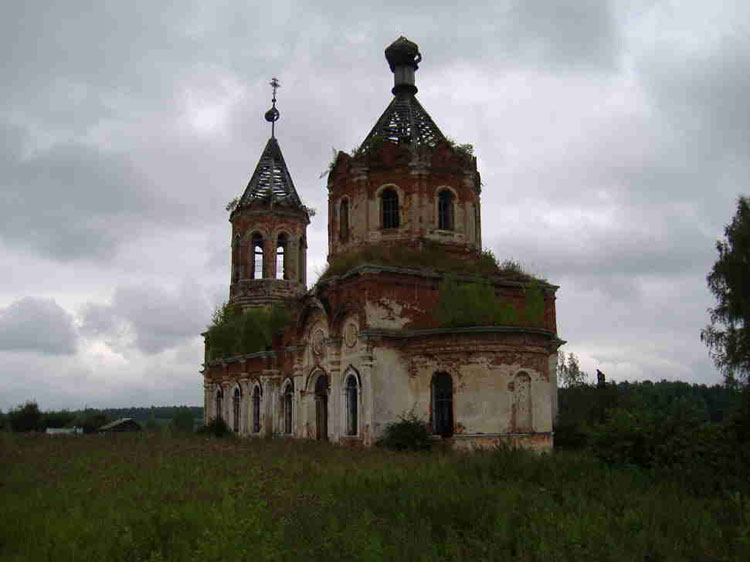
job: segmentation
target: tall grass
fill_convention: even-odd
[[[750,505],[744,495],[698,496],[642,470],[609,467],[584,454],[565,452],[539,456],[517,450],[467,455],[451,453],[397,453],[381,450],[352,450],[314,442],[180,438],[141,434],[57,439],[0,435],[0,559],[13,561],[66,560],[134,561],[139,560],[570,560],[750,560]]]

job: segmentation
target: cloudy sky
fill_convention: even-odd
[[[4,3],[0,15],[0,303],[0,410],[35,398],[43,409],[201,403],[202,332],[214,307],[228,297],[229,224],[224,206],[243,190],[270,132],[262,116],[270,104],[269,78],[280,78],[278,136],[301,198],[318,212],[309,229],[309,281],[323,269],[326,253],[326,169],[333,150],[349,150],[362,140],[390,100],[392,80],[382,50],[402,33],[419,44],[424,59],[417,74],[420,101],[447,136],[474,145],[483,181],[483,242],[502,259],[513,258],[558,285],[558,332],[589,372],[600,367],[611,379],[668,379],[710,383],[721,381],[698,337],[712,302],[704,279],[716,256],[714,245],[734,213],[737,196],[750,193],[750,3],[743,1],[497,0],[482,2],[314,2],[28,0]]]

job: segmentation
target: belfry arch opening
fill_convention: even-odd
[[[278,235],[276,247],[276,279],[287,279],[286,263],[287,254],[288,238],[286,234],[283,233]]]
[[[253,279],[262,279],[264,276],[264,243],[263,238],[258,232],[252,236],[252,258],[253,262],[251,271]]]

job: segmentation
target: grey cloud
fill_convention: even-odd
[[[24,351],[55,355],[66,355],[75,354],[78,336],[74,324],[72,315],[67,312],[52,299],[48,299],[32,297],[25,297],[11,303],[8,307],[0,310],[0,351]]]
[[[149,188],[148,183],[125,156],[103,152],[81,144],[72,143],[9,161],[7,155],[0,186],[0,240],[29,247],[53,259],[64,260],[94,257],[108,259],[119,241],[142,222],[145,214],[158,212],[160,204]],[[12,127],[0,127],[1,132],[9,131],[18,140],[24,138]],[[21,148],[11,147],[8,154],[21,153]]]
[[[155,354],[177,346],[190,339],[195,338],[206,329],[211,315],[211,305],[209,299],[199,287],[184,286],[178,291],[170,291],[157,286],[137,286],[119,287],[115,291],[110,305],[90,303],[83,308],[81,314],[82,321],[81,332],[85,335],[104,338],[113,342],[113,347],[120,349],[124,347],[130,334],[134,336],[134,344],[137,349],[146,354]]]
[[[537,62],[582,68],[612,68],[617,65],[620,47],[619,33],[615,24],[611,2],[598,0],[579,0],[572,2],[565,0],[515,0],[506,15],[507,29],[501,31],[506,31],[505,42],[517,62]]]

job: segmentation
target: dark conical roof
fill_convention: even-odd
[[[446,138],[435,123],[413,94],[408,92],[401,92],[396,95],[374,126],[363,142],[361,147],[365,148],[377,139],[381,139],[396,143],[413,143],[434,146],[440,141]]]
[[[268,141],[254,172],[237,206],[238,208],[258,202],[264,202],[274,205],[305,209],[296,191],[290,174],[285,163],[277,138],[271,137]]]

